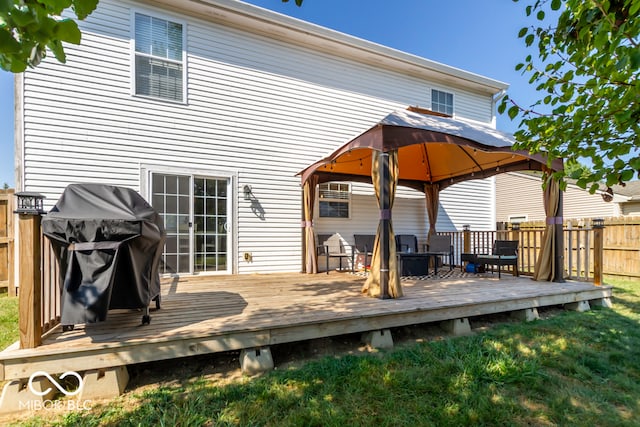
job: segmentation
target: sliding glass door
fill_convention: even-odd
[[[151,203],[163,218],[167,236],[162,259],[161,274],[190,274],[206,272],[231,273],[230,256],[230,201],[230,179],[227,178],[151,173]]]

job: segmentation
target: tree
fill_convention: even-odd
[[[45,56],[47,48],[52,52],[58,61],[64,63],[66,59],[62,42],[80,44],[81,34],[76,22],[69,18],[61,18],[64,11],[71,9],[79,20],[85,19],[97,6],[99,0],[0,0],[0,67],[5,70],[16,73],[24,71],[28,66],[36,67]]]
[[[515,134],[517,148],[548,155],[550,159],[563,158],[574,164],[585,160],[591,164],[590,168],[571,168],[570,176],[582,187],[594,192],[603,181],[608,185],[627,182],[640,175],[640,95],[639,69],[640,64],[640,0],[538,0],[526,6],[526,16],[536,16],[537,24],[520,30],[519,35],[529,47],[537,45],[537,56],[530,55],[515,68],[530,76],[530,81],[544,97],[532,105],[525,108],[506,96],[498,108],[501,113],[506,110],[512,119],[521,118],[520,126]],[[548,26],[545,22],[550,14],[560,14],[554,27]],[[560,172],[555,175],[559,178],[570,173]]]

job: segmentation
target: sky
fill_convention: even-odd
[[[523,40],[516,37],[521,28],[535,23],[524,14],[525,3],[506,0],[304,0],[302,7],[296,6],[294,0],[284,3],[280,0],[246,0],[246,2],[389,47],[510,84],[509,96],[521,105],[530,105],[538,98],[535,90],[528,82],[528,78],[515,70],[515,66],[529,54],[536,53],[527,49]],[[14,186],[13,117],[13,75],[0,70],[0,188],[5,183]],[[512,122],[505,116],[498,116],[497,129],[513,133],[517,128],[518,121]]]

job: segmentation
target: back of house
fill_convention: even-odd
[[[81,46],[66,46],[67,64],[48,58],[39,66],[16,78],[16,115],[17,191],[35,191],[46,196],[45,207],[50,209],[68,184],[85,182],[110,184],[135,189],[161,213],[167,232],[162,274],[241,273],[300,271],[302,262],[302,193],[296,173],[367,129],[390,112],[414,106],[495,126],[495,97],[508,88],[506,84],[233,0],[125,1],[101,0],[96,11],[80,25],[83,37]],[[343,182],[322,184],[316,208],[315,227],[318,233],[339,233],[347,245],[353,243],[353,234],[375,234],[379,215],[372,185]],[[461,230],[464,223],[477,230],[491,230],[495,224],[494,179],[463,182],[442,192],[437,231]],[[414,234],[424,242],[429,226],[423,193],[400,188],[393,213],[394,229],[400,234]]]

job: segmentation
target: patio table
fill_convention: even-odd
[[[398,252],[399,267],[401,276],[424,276],[429,274],[429,264],[432,256],[434,259],[434,274],[438,275],[438,257],[443,256],[448,256],[448,252]],[[453,268],[451,265],[450,270]]]
[[[428,275],[428,270],[431,254],[429,253],[407,252],[398,252],[397,255],[399,264],[400,276],[423,276]]]

